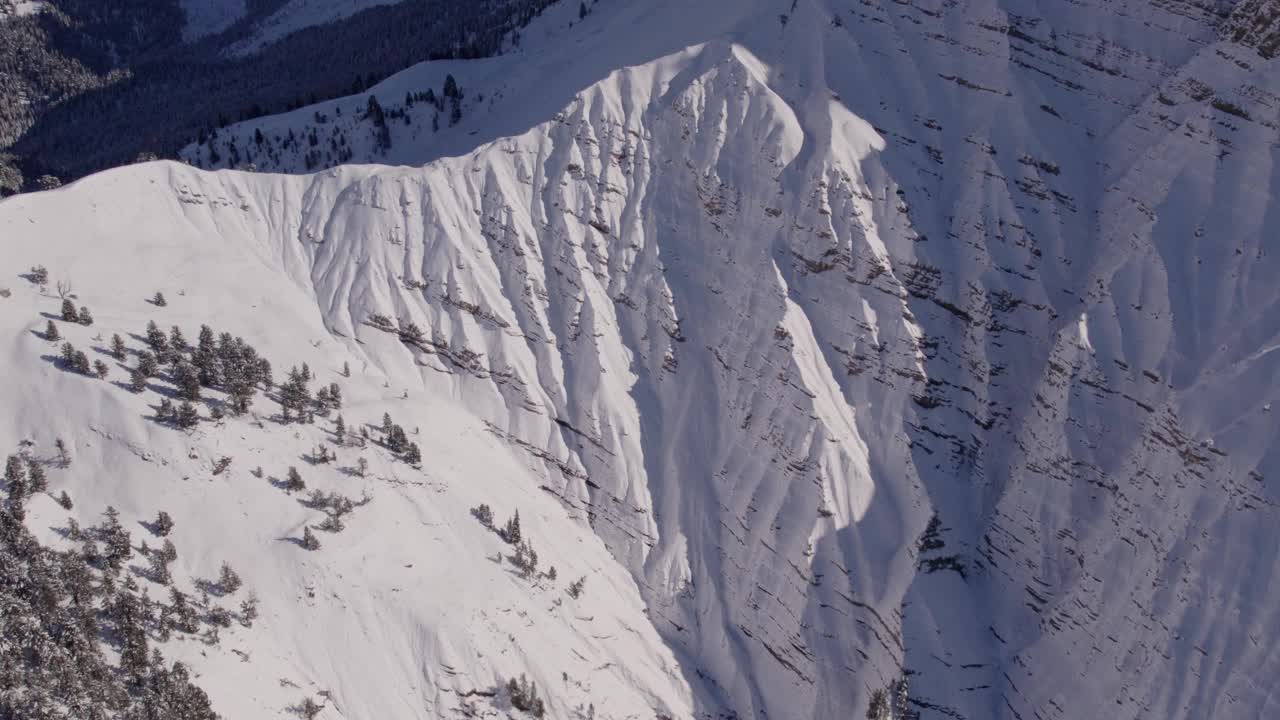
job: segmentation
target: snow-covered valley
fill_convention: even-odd
[[[260,620],[207,645],[179,633],[164,652],[189,663],[223,717],[284,717],[303,694],[330,693],[319,718],[517,716],[501,686],[523,672],[536,681],[551,717],[866,717],[876,691],[907,689],[892,718],[1249,718],[1275,715],[1277,511],[1274,403],[1280,395],[1276,172],[1280,73],[1270,55],[1267,5],[837,2],[603,2],[584,15],[562,3],[525,31],[520,51],[494,59],[421,64],[377,86],[389,143],[362,95],[228,128],[184,156],[206,166],[240,158],[274,174],[144,163],[0,203],[2,361],[13,381],[0,389],[0,442],[34,441],[40,457],[64,437],[75,459],[30,506],[26,525],[55,546],[70,517],[90,526],[111,503],[140,540],[159,509],[174,516],[175,584],[191,587],[229,561],[261,600]],[[246,338],[282,374],[300,362],[342,389],[346,425],[379,427],[388,412],[421,448],[420,470],[378,447],[335,443],[332,415],[313,424],[279,423],[280,404],[260,393],[249,416],[207,419],[186,432],[153,419],[167,383],[131,393],[126,361],[100,380],[63,369],[43,329],[58,312],[57,279],[94,311],[93,327],[57,323],[64,338],[89,351],[119,332],[135,354],[149,320],[194,339],[201,324]],[[297,465],[310,487],[369,499],[313,552],[295,542],[325,515],[277,485]],[[521,577],[504,543],[469,512],[484,502],[502,522],[517,509],[547,576]],[[449,74],[463,90],[461,119],[431,128],[435,105],[396,106],[406,94],[440,87]],[[305,175],[308,148],[340,148],[352,164]],[[52,276],[45,291],[18,276],[39,264]],[[337,462],[309,463],[317,444],[335,449]],[[69,512],[52,499],[65,488],[76,504]]]

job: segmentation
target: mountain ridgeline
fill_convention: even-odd
[[[177,0],[133,0],[111,3],[53,0],[38,12],[0,20],[0,153],[6,154],[0,192],[35,188],[42,174],[68,181],[97,170],[132,162],[141,155],[169,157],[200,134],[230,123],[358,91],[414,63],[427,59],[482,57],[499,53],[517,30],[539,14],[552,0],[507,0],[407,2],[371,7],[339,21],[300,29],[249,53],[233,52],[283,1],[249,3],[245,17],[214,35],[183,41],[186,16]]]
[[[818,718],[1017,720],[1256,718],[1280,714],[1271,679],[1280,671],[1280,578],[1273,559],[1280,523],[1280,351],[1275,149],[1280,143],[1280,74],[1269,3],[759,0],[654,0],[642,3],[550,4],[500,57],[420,63],[349,96],[227,126],[180,150],[184,162],[141,163],[0,203],[0,228],[15,266],[0,306],[3,361],[21,381],[0,387],[0,437],[52,464],[59,438],[77,459],[24,504],[26,526],[54,554],[68,549],[59,530],[97,523],[109,504],[126,527],[172,515],[175,587],[209,586],[225,561],[262,602],[256,622],[223,626],[220,643],[191,643],[204,631],[147,636],[165,659],[147,667],[188,699],[187,678],[228,718],[288,710],[317,717]],[[278,386],[253,373],[244,407],[227,384],[194,382],[190,348],[151,375],[141,370],[152,336],[205,323],[292,374]],[[159,593],[141,564],[134,582]]]

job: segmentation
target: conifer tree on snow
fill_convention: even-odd
[[[27,492],[27,473],[21,458],[16,455],[11,455],[7,458],[4,476],[4,483],[11,499],[20,502]]]
[[[183,429],[189,429],[195,427],[199,421],[199,414],[195,407],[188,401],[184,400],[179,406],[176,413],[175,421],[178,426]]]
[[[149,321],[146,330],[146,342],[159,360],[167,357],[168,349],[168,340],[164,333],[159,328],[154,321]]]
[[[172,351],[176,353],[186,353],[190,348],[179,326],[175,325],[171,327],[169,338],[169,346]]]
[[[79,323],[79,314],[73,302],[69,299],[63,299],[61,309],[61,317],[64,322]]]
[[[522,539],[522,533],[518,510],[517,509],[499,534],[502,539],[509,544],[515,545],[519,545]]]
[[[306,485],[296,467],[290,466],[287,473],[284,488],[290,494],[296,491],[301,491],[305,489]]]
[[[82,306],[79,311],[77,317],[78,322],[83,325],[88,326],[93,324],[94,320],[88,306]]]
[[[417,444],[410,442],[404,452],[403,458],[406,463],[416,466],[422,462],[420,450]]]
[[[152,301],[155,306],[160,307],[164,307],[168,304],[162,292],[157,291],[153,297]]]
[[[167,537],[174,527],[174,522],[171,516],[166,511],[159,511],[156,519],[153,523],[153,527],[156,535],[162,537]]]
[[[230,594],[234,593],[241,587],[242,583],[240,577],[228,563],[224,562],[221,566],[218,583],[219,590],[224,594]]]
[[[305,526],[302,544],[304,548],[311,551],[318,550],[320,547],[320,542],[310,526]]]
[[[28,458],[26,462],[28,479],[28,487],[32,493],[45,492],[48,487],[48,480],[47,475],[42,465],[33,458]]]
[[[56,325],[52,320],[47,321],[47,323],[44,338],[51,342],[57,342],[61,337]]]
[[[177,363],[174,370],[174,381],[178,389],[179,396],[188,401],[196,401],[200,399],[201,391],[200,375],[194,365],[184,359],[180,359]]]
[[[143,392],[146,388],[146,375],[142,373],[140,369],[136,368],[130,370],[130,382],[129,386],[132,391],[136,393]]]
[[[111,343],[110,351],[113,358],[118,361],[123,361],[125,358],[126,350],[124,341],[119,334],[114,334]]]
[[[141,373],[144,378],[150,378],[156,376],[158,369],[158,364],[156,356],[147,351],[143,351],[139,353],[137,370]]]
[[[109,368],[107,364],[101,360],[95,360],[93,364],[95,374],[101,379],[104,379],[108,376]]]
[[[58,437],[55,441],[55,449],[57,453],[59,465],[62,468],[70,467],[71,459],[69,451],[63,439]]]

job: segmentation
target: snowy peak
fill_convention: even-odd
[[[280,363],[359,368],[346,392],[367,423],[388,411],[422,429],[423,475],[381,457],[375,488],[397,499],[356,513],[351,533],[324,540],[338,558],[310,565],[322,589],[350,598],[357,569],[381,553],[405,563],[375,568],[355,643],[375,654],[381,637],[411,638],[348,680],[337,639],[265,629],[318,685],[341,682],[353,715],[432,716],[526,671],[560,716],[764,717],[1040,718],[1267,715],[1277,659],[1265,640],[1280,631],[1270,573],[1239,561],[1240,549],[1272,543],[1277,515],[1274,402],[1280,394],[1271,156],[1280,108],[1275,61],[1220,37],[1214,9],[1192,3],[1033,7],[1020,4],[774,3],[758,1],[554,7],[507,58],[420,65],[361,95],[226,129],[186,152],[191,162],[299,172],[345,160],[379,162],[294,175],[197,170],[172,163],[137,166],[0,206],[0,228],[21,249],[17,261],[90,277],[100,323],[146,322],[132,304],[111,307],[125,259],[150,251],[144,286],[183,287],[192,305],[254,341]],[[563,580],[529,587],[483,561],[504,548],[467,514],[481,502],[525,517],[542,561],[557,564]],[[8,317],[15,368],[56,379],[59,397],[84,385],[39,360],[35,295]],[[321,439],[313,429],[267,424],[244,449],[282,465]],[[134,446],[174,441],[139,418],[150,411],[100,384],[92,386]],[[253,521],[292,538],[305,518],[267,486],[253,489],[270,510]],[[461,599],[401,600],[403,564],[429,565],[417,588],[458,587]],[[38,428],[58,423],[35,390],[8,389]],[[287,580],[279,607],[339,627],[338,604],[293,606]],[[569,572],[608,587],[579,606],[561,599]],[[220,448],[241,427],[229,422],[188,442]],[[213,547],[206,528],[183,543]],[[238,502],[212,487],[206,503]]]

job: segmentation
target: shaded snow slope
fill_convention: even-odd
[[[186,256],[210,244],[278,279],[314,339],[400,389],[424,421],[451,407],[427,456],[451,451],[447,428],[491,426],[492,451],[459,449],[457,478],[441,494],[452,519],[477,500],[463,479],[493,473],[473,456],[494,454],[526,470],[484,481],[487,492],[540,487],[548,533],[598,538],[614,560],[618,621],[640,633],[640,671],[612,638],[587,649],[618,656],[617,673],[678,718],[696,711],[776,718],[863,717],[871,694],[909,672],[911,701],[924,718],[1264,717],[1275,713],[1275,577],[1277,369],[1275,160],[1280,72],[1252,48],[1224,42],[1214,9],[1187,3],[1049,6],[1020,3],[706,2],[599,4],[575,27],[533,25],[523,53],[477,63],[426,64],[386,81],[384,105],[454,74],[470,101],[459,125],[431,133],[428,115],[392,129],[391,152],[374,154],[362,96],[226,130],[243,150],[265,134],[252,162],[289,171],[302,167],[281,138],[308,135],[317,110],[345,129],[355,159],[426,166],[352,167],[305,176],[201,172],[169,164],[122,169],[61,191],[0,204],[0,228],[35,261],[40,237],[85,234],[121,255],[141,250],[117,204],[145,197],[148,218],[178,251],[147,261],[162,273],[199,272]],[[424,327],[428,341],[414,349],[368,323],[374,313]],[[118,202],[94,211],[95,183],[119,186]],[[508,647],[538,664],[542,652],[517,636]],[[472,620],[448,620],[432,633],[470,633]],[[656,635],[670,648],[681,676],[671,677]]]

